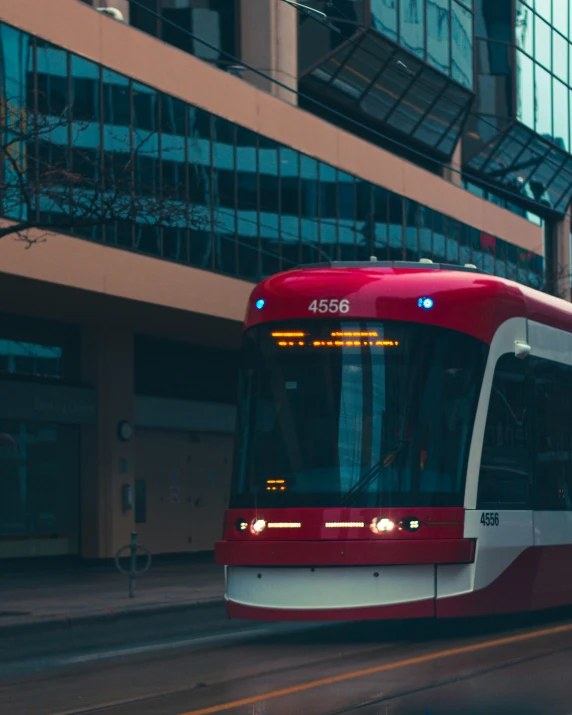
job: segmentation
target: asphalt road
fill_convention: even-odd
[[[331,715],[350,713],[365,715],[474,715],[509,714],[570,715],[572,711],[572,611],[538,617],[451,622],[321,624],[310,627],[296,624],[258,624],[222,621],[219,607],[197,611],[183,622],[122,623],[115,633],[98,630],[69,634],[72,640],[46,634],[40,643],[34,643],[32,635],[11,643],[9,656],[6,642],[0,637],[0,713],[15,715],[64,715],[95,713],[121,715]]]

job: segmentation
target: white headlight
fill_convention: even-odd
[[[250,529],[253,534],[259,534],[265,529],[266,525],[266,524],[265,520],[261,519],[255,519],[251,524],[251,525]]]
[[[370,526],[371,530],[375,533],[383,533],[391,531],[395,526],[394,522],[387,518],[374,518]]]

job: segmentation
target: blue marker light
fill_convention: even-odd
[[[264,299],[260,299],[256,301],[256,308],[260,310],[264,307],[265,303],[265,301]]]
[[[418,300],[418,306],[421,308],[425,309],[429,309],[433,307],[434,303],[433,299],[429,297],[423,297]]]

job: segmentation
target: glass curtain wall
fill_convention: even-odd
[[[203,60],[223,68],[233,64],[229,57],[237,54],[238,41],[237,4],[234,0],[129,0],[129,22],[134,27]]]
[[[516,26],[515,35],[517,50],[517,103],[516,112],[518,120],[539,134],[553,141],[568,153],[571,147],[570,108],[572,93],[572,53],[571,49],[572,29],[569,13],[569,3],[564,0],[516,0]]]
[[[473,89],[473,0],[370,0],[372,27],[400,45],[416,56],[469,89]]]
[[[374,254],[380,259],[411,260],[426,256],[440,261],[471,262],[493,274],[514,276],[535,287],[543,284],[543,258],[485,234],[419,204],[211,114],[2,24],[0,28],[1,98],[5,142],[15,136],[14,129],[25,127],[24,139],[14,141],[16,162],[4,156],[2,171],[6,189],[1,206],[3,216],[19,219],[31,215],[56,224],[59,230],[96,241],[252,281],[306,262],[326,260],[363,260]]]

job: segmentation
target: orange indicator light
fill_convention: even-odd
[[[330,337],[378,337],[378,331],[339,331],[337,332],[332,332]]]
[[[330,336],[340,338],[340,337],[347,338],[343,340],[338,339],[334,340],[313,340],[307,343],[302,340],[278,340],[276,344],[280,347],[290,347],[310,345],[314,347],[360,347],[364,346],[387,347],[399,347],[399,341],[395,340],[352,339],[358,337],[378,337],[378,333],[374,331],[366,332],[333,332]],[[271,333],[273,337],[300,337],[308,334],[300,332],[292,332],[290,333],[282,332]]]
[[[306,333],[297,331],[299,332],[271,332],[272,337],[279,338],[298,338],[305,337]]]

